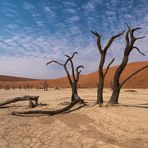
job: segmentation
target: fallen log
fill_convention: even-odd
[[[70,104],[63,108],[56,110],[50,111],[46,110],[48,111],[43,110],[45,111],[41,110],[37,110],[27,111],[22,111],[18,112],[14,111],[10,114],[20,116],[24,114],[42,114],[49,115],[49,116],[61,113],[65,112],[72,108],[72,107],[78,103],[85,104],[83,99],[79,99],[81,98],[77,99],[74,101],[70,103]]]
[[[38,100],[39,96],[24,96],[22,97],[17,97],[10,99],[9,99],[5,101],[0,103],[0,106],[6,105],[11,103],[15,103],[21,101],[29,101],[29,108],[32,108],[38,105]]]

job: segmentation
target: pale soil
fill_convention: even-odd
[[[128,92],[125,90],[121,90],[120,100],[120,104],[125,106],[108,107],[104,107],[100,108],[95,105],[96,97],[96,89],[80,89],[79,92],[80,96],[88,102],[88,106],[78,109],[69,113],[52,116],[19,117],[10,115],[11,111],[15,111],[28,110],[28,102],[20,102],[13,104],[7,105],[0,109],[0,148],[21,148],[25,147],[27,148],[31,147],[36,148],[116,148],[120,147],[127,148],[148,148],[148,89],[137,89],[136,92]],[[11,90],[7,91],[3,90],[0,90],[0,102],[6,99],[12,98],[17,96],[30,95],[40,95],[39,101],[44,105],[34,108],[33,110],[39,110],[37,109],[47,110],[51,110],[64,107],[68,101],[70,101],[69,97],[70,95],[70,89],[63,89],[57,90],[51,89],[46,92],[42,90],[28,90],[30,91],[22,90]],[[105,89],[104,93],[105,99],[109,98],[111,92],[109,89]]]

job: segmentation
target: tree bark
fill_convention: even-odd
[[[120,88],[121,90],[119,79],[120,81],[120,77],[128,62],[128,56],[124,56],[124,57],[121,64],[117,69],[114,76],[113,83],[113,89],[112,87],[113,91],[113,92],[110,99],[108,103],[108,104],[112,105],[110,104],[118,104],[118,100],[120,92]]]
[[[21,97],[17,97],[12,99],[9,99],[5,101],[0,103],[0,106],[6,105],[11,103],[15,103],[21,101],[29,101],[29,108],[30,108],[34,107],[38,105],[38,100],[39,96],[25,96]],[[34,100],[35,103],[33,103]]]
[[[72,92],[71,101],[75,101],[78,97],[77,88],[77,82],[73,82],[71,88],[72,88]]]
[[[118,104],[119,94],[120,94],[120,90],[123,84],[129,79],[136,74],[142,70],[144,69],[142,67],[142,69],[137,71],[136,73],[131,75],[129,78],[124,81],[123,82],[123,83],[120,83],[120,77],[126,66],[128,62],[128,59],[130,54],[133,49],[137,49],[139,53],[145,56],[145,54],[144,54],[140,51],[138,47],[134,46],[134,45],[136,41],[136,40],[144,38],[145,37],[138,37],[138,38],[134,36],[134,32],[137,30],[141,29],[142,28],[137,28],[131,29],[127,24],[128,29],[125,36],[126,46],[125,46],[123,59],[120,65],[117,69],[114,76],[113,83],[113,91],[109,101],[108,100],[108,105]],[[146,68],[145,66],[144,70]]]
[[[105,56],[103,53],[101,56],[101,60],[100,61],[98,75],[99,73],[99,82],[97,90],[97,104],[98,104],[102,105],[103,103],[103,95],[104,81],[103,67],[105,60]]]
[[[72,108],[72,107],[78,103],[84,103],[84,100],[79,98],[80,99],[77,99],[69,104],[69,105],[61,109],[51,111],[47,111],[37,110],[31,111],[17,112],[14,111],[10,114],[20,116],[24,114],[39,114],[52,115],[59,114],[67,111]]]
[[[97,90],[97,104],[101,105],[99,106],[103,105],[103,93],[104,83],[105,77],[108,71],[111,64],[113,63],[114,59],[111,61],[107,67],[106,72],[105,70],[105,74],[103,71],[103,67],[105,62],[105,59],[107,52],[114,40],[124,34],[125,31],[122,31],[122,32],[115,35],[111,37],[109,41],[105,47],[106,48],[102,48],[101,41],[101,34],[100,36],[97,32],[91,31],[97,38],[97,44],[99,52],[101,56],[101,57],[98,70],[99,78],[99,80]]]

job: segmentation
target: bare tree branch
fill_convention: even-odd
[[[127,25],[128,30],[130,30],[132,28],[128,25],[129,24],[125,22],[126,27]]]
[[[74,65],[72,59],[69,55],[65,55],[69,60],[71,64],[72,72],[73,79],[76,80],[75,77],[74,69]],[[73,53],[73,55],[74,55],[74,54]],[[73,56],[72,55],[72,57],[73,57]]]
[[[65,65],[59,62],[54,60],[51,61],[45,64],[47,65],[51,63],[55,63],[59,65],[63,66]]]
[[[134,50],[134,48],[137,49],[138,52],[144,56],[146,55],[140,51],[139,48],[134,46],[133,48]]]
[[[129,47],[129,42],[130,42],[129,38],[129,34],[131,30],[131,28],[129,28],[126,33],[125,37],[126,43],[126,47]]]
[[[74,52],[72,56],[71,55],[71,60],[73,58],[75,54],[78,54],[78,52]]]
[[[121,83],[121,87],[131,78],[138,73],[147,68],[148,68],[148,64],[147,66],[145,66],[139,69],[130,75]]]
[[[84,69],[85,68],[81,65],[77,67],[76,70],[77,75],[76,80],[77,81],[79,81],[79,76],[81,72],[81,70],[79,70],[80,68]]]
[[[133,41],[136,41],[138,38],[135,38],[134,33],[134,32],[143,28],[140,27],[136,27],[138,28],[134,28],[130,30],[130,36]],[[139,38],[139,39],[140,39],[141,38]]]
[[[137,40],[142,39],[147,37],[143,36],[142,37],[138,37],[134,39]]]
[[[114,62],[115,58],[113,58],[108,65],[104,74],[104,79],[109,69],[111,64]]]
[[[103,50],[101,44],[101,35],[100,35],[95,31],[96,32],[92,31],[90,32],[93,34],[97,37],[97,45],[100,52],[101,53],[103,53]]]
[[[111,37],[108,43],[104,49],[105,53],[111,45],[114,40],[115,39],[123,35],[125,31],[125,30]]]

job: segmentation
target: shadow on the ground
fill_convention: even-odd
[[[120,106],[129,107],[142,108],[147,108],[148,110],[148,103],[144,104],[139,104],[135,105],[123,104],[113,105],[116,106]]]
[[[9,105],[11,106],[5,105],[7,106],[0,106],[0,109],[4,109],[9,108],[7,109],[12,108],[23,107],[25,106],[16,105],[18,106],[14,105]]]

